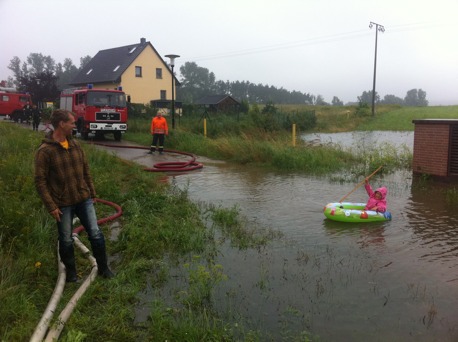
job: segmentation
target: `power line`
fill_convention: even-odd
[[[330,43],[337,41],[347,40],[370,35],[370,33],[365,30],[354,31],[327,35],[317,37],[313,37],[297,41],[280,43],[271,45],[256,47],[233,51],[224,52],[216,54],[199,56],[188,58],[188,60],[197,61],[211,60],[216,59],[227,58],[274,51],[297,48],[299,47],[316,45]],[[430,28],[432,24],[418,23],[414,23],[412,24],[406,24],[394,26],[390,30],[389,32],[399,32]]]

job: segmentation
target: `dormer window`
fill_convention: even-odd
[[[92,68],[85,74],[88,75],[94,70]]]
[[[114,68],[113,72],[116,72],[120,67],[120,65],[118,65]]]

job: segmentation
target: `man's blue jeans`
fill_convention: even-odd
[[[60,222],[57,222],[60,248],[63,249],[72,248],[73,242],[72,234],[73,228],[73,219],[76,214],[87,233],[91,244],[100,240],[104,241],[103,233],[98,227],[96,214],[93,201],[92,199],[88,199],[80,203],[71,206],[61,207],[59,208],[62,213]]]

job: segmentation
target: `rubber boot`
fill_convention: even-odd
[[[91,245],[93,254],[97,262],[98,270],[98,274],[105,278],[112,278],[115,276],[109,268],[107,263],[107,259],[105,243],[104,237],[102,235],[102,238],[95,240],[91,241]]]
[[[59,245],[59,252],[61,260],[65,266],[66,270],[66,282],[77,282],[78,280],[76,269],[75,259],[74,254],[74,249],[73,245],[72,245],[65,247]]]

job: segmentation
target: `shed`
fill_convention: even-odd
[[[195,104],[205,107],[207,111],[217,113],[215,112],[226,111],[224,112],[231,111],[235,111],[239,110],[240,106],[240,102],[239,102],[232,97],[228,95],[209,95],[211,96],[206,96],[198,100]]]
[[[426,174],[443,178],[458,177],[458,119],[421,119],[411,121],[415,124],[414,137],[413,160],[413,173]]]

